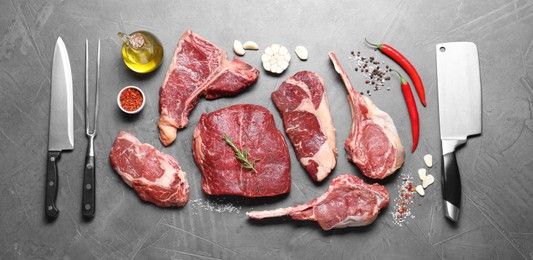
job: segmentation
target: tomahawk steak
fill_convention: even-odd
[[[160,151],[148,144],[143,144],[132,134],[121,130],[115,140],[110,153],[110,157],[111,165],[122,178],[125,183],[134,189],[142,200],[151,202],[161,207],[184,206],[189,199],[189,186],[187,180],[186,173],[182,171],[177,161],[171,156]]]
[[[324,194],[307,204],[265,211],[254,211],[246,213],[250,219],[260,219],[284,216],[288,215],[292,218],[298,220],[308,220],[317,221],[323,230],[329,230],[333,228],[342,228],[368,225],[374,222],[378,215],[380,210],[388,205],[389,201],[389,194],[385,187],[378,184],[367,184],[362,180],[352,175],[345,174],[337,177],[332,181],[328,189]]]
[[[355,163],[365,176],[376,179],[382,179],[394,173],[397,169],[401,167],[404,161],[404,150],[392,118],[385,112],[381,110],[367,97],[355,91],[347,75],[341,66],[335,54],[330,51],[329,56],[334,65],[336,71],[340,74],[343,81],[348,92],[348,98],[352,115],[352,124],[350,134],[345,143],[345,149],[347,150],[349,158]]]
[[[160,139],[164,146],[170,145],[176,138],[177,130],[183,128],[187,125],[190,112],[196,105],[203,94],[208,99],[215,99],[220,97],[237,95],[257,80],[259,74],[258,70],[236,58],[231,61],[227,60],[227,52],[188,29],[179,41],[160,91],[160,118],[158,124],[160,131]]]
[[[193,135],[193,154],[195,161],[202,173],[202,186],[204,193],[212,195],[239,195],[249,197],[256,197],[273,196],[290,192],[290,158],[287,145],[281,132],[277,129],[272,115],[266,108],[257,105],[243,104],[228,107],[201,116]],[[243,154],[247,154],[249,161],[254,163],[254,170],[242,167],[243,161],[236,158],[234,150],[223,137],[226,134],[233,143]]]
[[[304,167],[313,180],[319,182],[327,177],[336,164],[336,145],[335,130],[333,125],[328,102],[324,87],[324,81],[317,73],[306,71],[301,71],[284,81],[278,89],[272,93],[272,99],[280,112],[283,120],[284,128],[294,148],[297,158]]]

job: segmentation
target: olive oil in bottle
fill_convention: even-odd
[[[138,73],[147,73],[152,71],[159,67],[162,61],[163,55],[163,47],[157,37],[150,33],[145,31],[137,31],[128,35],[121,32],[118,33],[119,38],[123,40],[122,51],[123,60],[127,67]]]

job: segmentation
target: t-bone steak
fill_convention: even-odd
[[[324,194],[307,204],[265,211],[254,211],[246,213],[250,219],[260,219],[284,216],[287,215],[296,220],[308,220],[317,221],[323,230],[329,230],[335,228],[340,228],[362,226],[368,225],[374,222],[378,215],[380,210],[388,205],[389,201],[389,194],[385,187],[378,184],[367,184],[362,180],[352,175],[345,174],[337,177],[332,181],[328,189]]]
[[[272,115],[266,108],[256,105],[242,104],[232,106],[202,115],[193,135],[193,153],[195,161],[202,173],[202,188],[205,193],[211,195],[239,195],[249,197],[259,197],[280,195],[290,191],[290,158],[287,145],[281,132],[277,129]],[[226,134],[240,151],[248,150],[248,161],[255,161],[254,167],[256,171],[241,167],[242,161],[236,158],[233,148],[222,138]]]
[[[121,130],[115,140],[110,153],[110,159],[112,166],[122,178],[124,182],[134,189],[142,200],[151,202],[161,207],[184,206],[189,199],[189,187],[186,174],[180,167],[177,161],[171,156],[160,151],[148,144],[143,144],[132,134]]]
[[[347,75],[341,66],[335,54],[330,51],[329,56],[334,65],[336,71],[340,74],[343,81],[348,92],[348,98],[352,115],[352,124],[350,134],[345,143],[345,148],[350,159],[355,163],[365,176],[376,179],[383,179],[393,173],[402,166],[404,159],[404,148],[401,143],[397,130],[391,117],[385,112],[381,110],[367,97],[355,91]]]
[[[328,176],[336,164],[336,146],[335,129],[333,125],[327,97],[325,92],[323,79],[316,73],[308,71],[301,71],[284,81],[278,89],[272,93],[272,99],[280,112],[283,120],[284,128],[294,148],[297,158],[314,181],[320,182]]]
[[[231,61],[227,60],[227,52],[191,31],[187,30],[180,39],[176,48],[168,70],[160,90],[160,118],[158,124],[160,131],[160,139],[164,146],[170,145],[176,138],[177,130],[183,128],[187,125],[190,112],[196,106],[200,97],[205,95],[206,99],[215,99],[220,97],[237,95],[257,80],[259,73],[257,69],[235,58]]]

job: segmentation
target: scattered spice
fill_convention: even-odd
[[[366,57],[361,55],[361,51],[351,51],[351,56],[349,59],[354,61],[354,71],[359,72],[363,75],[365,84],[370,86],[374,91],[378,91],[385,85],[385,81],[390,81],[389,70],[389,66],[385,65],[383,61],[379,61],[373,56]],[[369,96],[371,95],[370,91],[366,91]],[[375,65],[381,65],[379,66],[373,66]]]
[[[402,182],[398,186],[399,190],[398,197],[394,199],[394,211],[390,214],[392,215],[394,224],[401,226],[409,219],[414,219],[415,217],[412,213],[410,207],[413,203],[413,195],[416,191],[416,187],[413,187],[412,177],[410,173],[402,173],[401,178]]]
[[[132,88],[128,88],[121,92],[120,99],[120,104],[123,109],[131,112],[135,111],[139,109],[143,103],[143,99],[144,99],[142,94],[138,89]]]

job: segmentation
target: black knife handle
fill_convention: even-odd
[[[47,217],[54,219],[58,217],[59,211],[56,205],[56,201],[58,189],[58,179],[57,162],[60,159],[61,151],[48,151],[47,170],[46,178],[45,201],[45,213]]]
[[[442,180],[443,197],[444,201],[446,201],[454,205],[455,207],[460,208],[461,200],[461,185],[460,174],[455,154],[454,151],[443,155],[443,169],[442,174],[443,182]]]
[[[82,205],[82,213],[84,217],[90,218],[94,217],[95,213],[95,156],[86,156],[84,172],[83,184]]]

